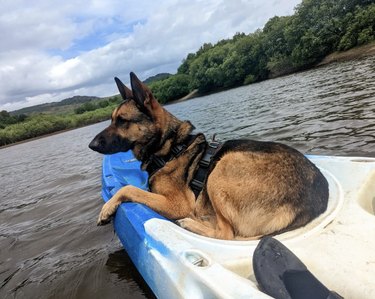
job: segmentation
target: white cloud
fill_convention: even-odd
[[[112,78],[119,75],[126,83],[129,71],[135,71],[142,79],[160,72],[175,72],[182,59],[190,52],[194,52],[205,42],[213,42],[233,36],[237,32],[249,33],[263,26],[267,20],[275,15],[292,14],[294,6],[300,2],[296,0],[290,1],[235,0],[231,1],[219,0],[191,0],[137,1],[105,0],[77,1],[67,0],[56,5],[56,1],[42,0],[35,1],[15,0],[0,2],[0,34],[6,37],[0,45],[0,109],[12,110],[44,102],[56,101],[75,94],[104,96],[116,93]],[[73,57],[65,57],[63,53],[73,53]]]

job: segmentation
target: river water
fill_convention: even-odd
[[[101,207],[100,188],[101,156],[89,150],[87,146],[90,140],[109,123],[105,122],[99,124],[24,143],[0,150],[0,225],[0,298],[154,298],[153,294],[142,279],[123,250],[111,226],[97,227],[96,220]],[[165,107],[181,119],[190,119],[199,131],[211,136],[216,132],[219,139],[246,138],[261,140],[279,141],[293,146],[305,153],[335,155],[375,156],[375,56],[368,58],[349,62],[333,64],[307,71],[167,106]]]

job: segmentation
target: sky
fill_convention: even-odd
[[[178,67],[187,54],[196,52],[203,43],[208,42],[215,43],[220,40],[232,37],[237,32],[251,33],[264,26],[268,19],[276,15],[280,16],[293,14],[294,8],[302,0],[136,0],[88,0],[84,1],[68,0],[61,1],[51,0],[0,0],[0,110],[11,111],[25,107],[48,102],[58,101],[77,95],[100,96],[110,96],[118,93],[112,77],[118,76],[125,84],[129,83],[129,72],[134,71],[142,81],[161,72],[176,73]]]

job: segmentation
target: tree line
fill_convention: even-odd
[[[332,52],[346,50],[375,40],[375,4],[373,0],[304,0],[296,7],[293,15],[280,17],[276,16],[270,19],[262,29],[249,34],[239,33],[229,39],[222,40],[215,44],[204,43],[196,53],[189,53],[178,69],[177,73],[163,80],[152,82],[150,86],[156,97],[163,103],[180,98],[196,88],[202,93],[248,84],[312,67]]]
[[[24,121],[27,117],[25,114],[13,115],[12,115],[8,112],[6,110],[2,110],[1,112],[0,110],[0,129],[4,129],[6,126],[20,122]]]

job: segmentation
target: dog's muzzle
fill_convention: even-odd
[[[100,133],[90,142],[89,147],[91,149],[102,154],[112,154],[120,152],[125,152],[129,150],[130,148],[130,144],[125,140],[114,134],[109,135],[106,131],[104,131]]]

